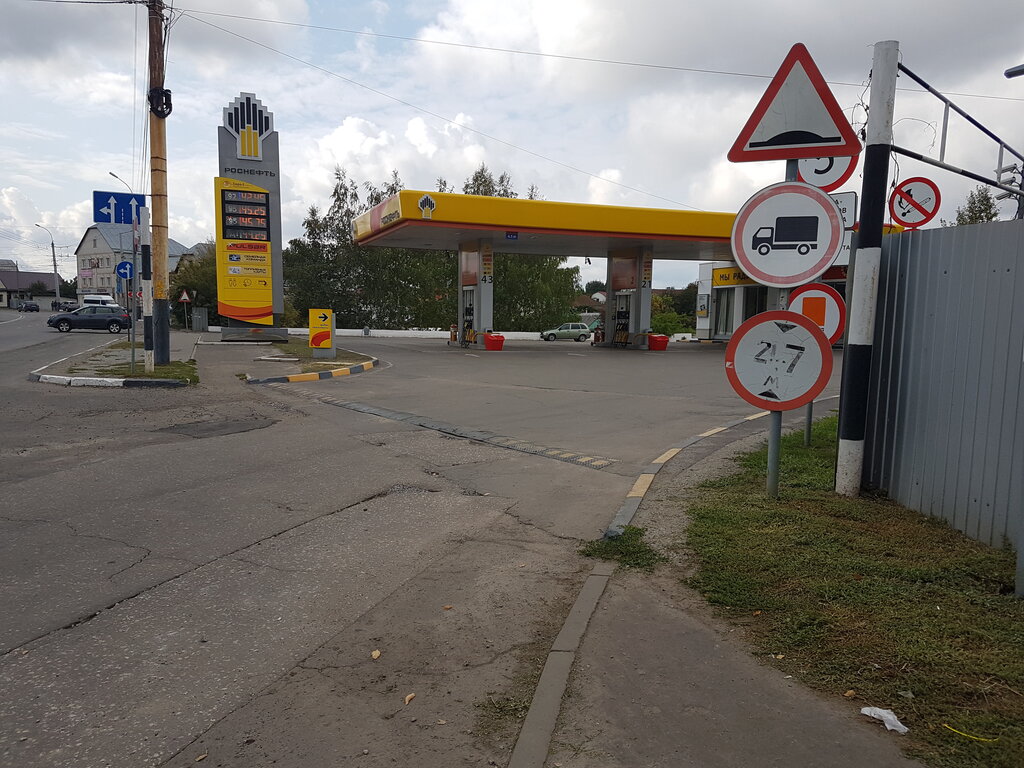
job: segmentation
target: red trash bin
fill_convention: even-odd
[[[652,351],[663,351],[667,350],[669,340],[669,336],[658,334],[648,334],[648,349]]]
[[[503,335],[490,333],[484,333],[484,344],[485,350],[494,351],[502,351],[505,337]]]

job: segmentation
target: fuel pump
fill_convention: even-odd
[[[628,345],[629,339],[629,329],[632,295],[625,293],[615,293],[615,328],[612,343],[624,346]]]
[[[461,340],[465,343],[475,343],[474,315],[475,297],[476,291],[475,287],[467,287],[463,289],[463,315],[461,319]]]

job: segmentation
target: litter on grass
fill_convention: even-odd
[[[863,714],[883,722],[888,730],[892,730],[901,734],[905,734],[910,730],[902,724],[892,710],[882,709],[875,707],[864,707],[859,711]]]

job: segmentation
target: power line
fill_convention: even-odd
[[[549,53],[520,49],[512,49],[405,36],[336,27],[238,15],[204,10],[178,9],[182,13],[206,15],[321,31],[335,32],[360,36],[498,53],[636,68],[761,79],[771,79],[774,75],[662,64],[623,60]],[[952,96],[1021,102],[1024,98],[981,94],[945,92]],[[853,83],[826,80],[827,84],[846,87],[863,88],[863,83]],[[896,88],[902,92],[923,93],[927,91],[911,88]]]
[[[572,171],[609,184],[684,207],[696,210],[703,210],[694,206],[635,187],[608,179],[593,173],[520,146],[449,118],[327,69],[318,65],[202,19],[193,16],[188,12],[181,11],[182,16],[214,28],[328,75],[378,95],[402,105],[495,142],[545,161],[555,164]]]

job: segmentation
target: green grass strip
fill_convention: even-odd
[[[695,554],[699,569],[689,582],[730,619],[743,627],[756,650],[768,661],[824,693],[850,699],[857,705],[892,709],[911,732],[900,739],[906,753],[928,765],[946,768],[1021,768],[1024,764],[1024,601],[1013,597],[1015,563],[1012,551],[985,546],[934,520],[879,497],[844,498],[833,493],[837,421],[832,417],[815,424],[812,448],[804,448],[802,432],[784,437],[781,456],[779,500],[770,500],[765,493],[766,449],[741,457],[738,473],[703,485],[692,504],[685,546]]]

